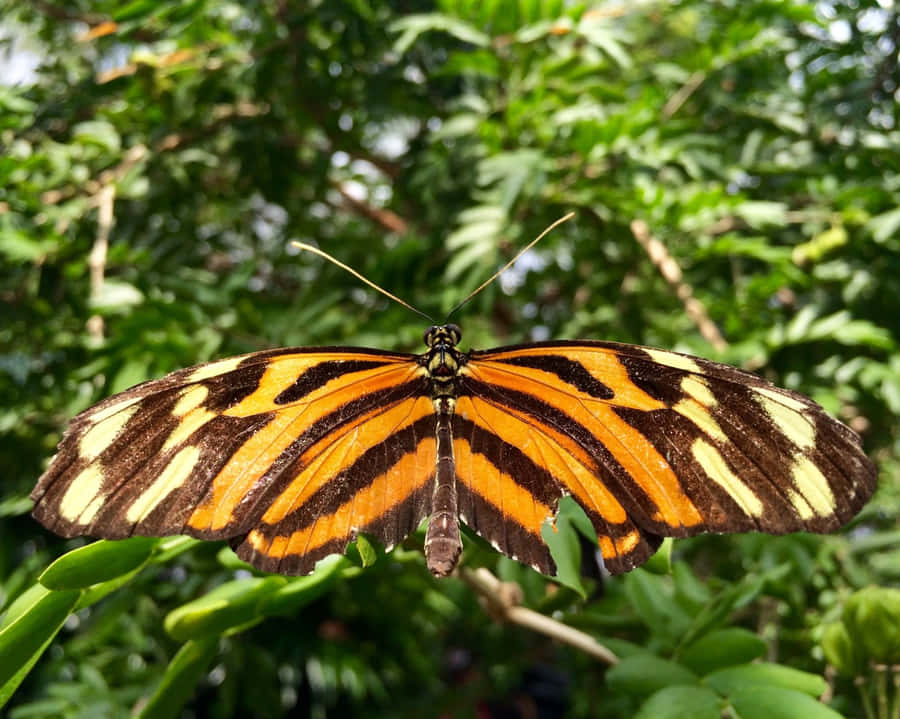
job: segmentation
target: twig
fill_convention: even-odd
[[[98,211],[98,221],[97,234],[88,261],[90,277],[91,298],[98,299],[103,289],[106,263],[110,234],[114,217],[115,184],[108,184],[103,187],[97,195],[96,200]],[[87,332],[95,340],[102,340],[104,329],[104,322],[102,316],[94,314],[87,321]]]
[[[694,297],[691,286],[682,281],[682,273],[680,267],[662,243],[651,236],[648,226],[641,220],[633,220],[630,225],[634,237],[645,250],[653,263],[657,268],[682,302],[688,315],[698,327],[702,335],[716,350],[721,352],[727,348],[728,344],[715,324],[709,317],[702,303]]]
[[[154,147],[154,152],[160,153],[171,151],[211,135],[223,126],[229,125],[232,119],[239,118],[255,117],[267,114],[271,108],[267,103],[256,104],[244,101],[240,101],[234,104],[218,105],[212,107],[211,120],[208,124],[196,131],[185,133],[171,133],[163,137]]]
[[[121,162],[110,168],[99,173],[95,179],[89,180],[79,187],[72,185],[59,189],[48,190],[42,193],[40,197],[41,203],[45,205],[52,205],[75,196],[79,189],[98,198],[98,206],[100,194],[106,186],[114,184],[119,181],[130,171],[133,166],[145,158],[148,152],[145,145],[135,145],[126,151]]]
[[[95,25],[103,22],[108,19],[106,16],[94,13],[81,13],[45,0],[32,0],[32,6],[40,12],[56,20],[73,21],[83,22],[89,25]]]
[[[386,209],[374,207],[352,196],[340,181],[331,180],[330,184],[338,191],[344,202],[350,209],[380,225],[389,231],[401,234],[406,233],[408,226],[407,221],[395,213]]]
[[[817,698],[824,704],[829,704],[834,698],[835,683],[837,679],[837,673],[836,668],[829,664],[825,668],[824,676],[826,683],[826,690]]]
[[[867,719],[876,719],[876,713],[867,689],[867,684],[863,676],[859,676],[855,678],[854,682],[860,694],[866,718]]]
[[[687,82],[672,95],[662,108],[661,115],[662,120],[667,120],[679,110],[687,100],[700,86],[706,78],[706,72],[696,71],[688,78]]]
[[[521,599],[521,591],[518,585],[502,582],[484,567],[474,570],[459,568],[459,577],[485,599],[490,613],[498,619],[527,628],[550,637],[574,647],[610,665],[615,665],[620,661],[615,654],[586,633],[518,604]]]

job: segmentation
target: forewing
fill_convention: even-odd
[[[390,546],[401,540],[427,513],[422,474],[404,471],[411,455],[422,467],[433,454],[434,417],[426,411],[428,383],[414,356],[350,348],[294,348],[255,353],[183,370],[134,387],[89,409],[73,420],[53,461],[32,494],[35,518],[62,536],[85,535],[108,538],[185,534],[208,539],[230,539],[240,555],[262,569],[306,574],[324,554],[342,551],[358,530],[369,531]],[[372,492],[384,492],[384,476],[393,477],[392,495],[376,498]],[[305,532],[303,542],[293,535]]]
[[[549,557],[538,546],[543,518],[555,514],[558,497],[569,494],[580,504],[595,527],[607,569],[614,573],[637,567],[653,553],[663,536],[683,537],[703,532],[760,531],[779,534],[801,530],[831,532],[854,516],[874,490],[876,470],[861,449],[859,437],[810,400],[733,367],[671,352],[605,342],[551,342],[472,353],[461,373],[456,452],[470,463],[458,463],[458,474],[464,489],[466,523],[501,548],[505,546],[544,571]]]

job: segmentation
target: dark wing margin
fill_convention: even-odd
[[[665,536],[682,537],[704,532],[760,531],[776,534],[798,531],[831,532],[852,519],[875,489],[876,469],[863,452],[859,437],[807,398],[733,367],[677,353],[609,342],[550,342],[469,353],[469,362],[462,368],[457,412],[458,472],[467,504],[460,509],[465,521],[502,551],[545,571],[552,567],[539,533],[543,518],[554,516],[559,496],[571,495],[585,511],[597,532],[606,568],[614,574],[644,563]]]
[[[35,519],[64,537],[83,535],[115,539],[134,535],[157,536],[184,534],[207,539],[229,539],[242,557],[264,570],[296,574],[311,572],[317,559],[343,550],[359,531],[371,533],[390,547],[403,539],[429,513],[429,494],[421,489],[434,469],[434,421],[427,380],[414,357],[361,348],[285,348],[255,353],[185,369],[126,390],[79,414],[69,426],[51,463],[32,493]],[[386,481],[399,484],[388,492]]]

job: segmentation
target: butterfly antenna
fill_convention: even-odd
[[[558,219],[551,224],[539,235],[521,250],[508,262],[500,269],[473,291],[450,311],[447,316],[447,320],[462,307],[504,272],[512,266],[528,251],[555,228],[573,217],[575,213],[571,212]]]
[[[329,261],[352,275],[367,285],[415,313],[433,323],[435,322],[433,318],[369,280],[357,271],[343,263],[321,249],[305,243],[292,240],[291,244],[301,250],[307,251],[319,256]]]

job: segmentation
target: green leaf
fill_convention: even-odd
[[[748,686],[777,687],[816,696],[823,694],[827,688],[827,684],[821,676],[774,663],[760,662],[731,667],[711,673],[704,678],[704,683],[722,693],[728,695],[737,690]]]
[[[0,635],[0,707],[7,700],[30,667],[43,652],[60,629],[81,595],[79,591],[67,591],[55,592],[41,588],[30,591],[10,608]]]
[[[848,231],[841,225],[833,226],[804,243],[795,247],[792,252],[792,260],[799,265],[808,262],[819,262],[825,255],[833,250],[846,244],[849,239]]]
[[[186,536],[177,535],[177,536],[166,537],[159,540],[154,558],[154,563],[164,564],[199,545],[204,543],[200,540]]]
[[[900,663],[900,589],[874,586],[870,586],[858,591],[847,600],[842,616],[851,643],[860,645],[868,661],[880,664],[892,665]]]
[[[468,112],[455,115],[448,118],[434,134],[436,140],[445,139],[469,135],[476,131],[482,119],[477,115]]]
[[[46,239],[42,240],[14,228],[0,226],[0,254],[4,255],[9,262],[35,262],[45,257],[57,248],[57,243]]]
[[[753,227],[761,228],[772,227],[780,227],[787,224],[787,207],[783,202],[763,201],[745,201],[734,208],[734,213]]]
[[[623,693],[641,697],[646,696],[666,687],[681,685],[697,685],[698,677],[683,665],[648,654],[642,654],[625,658],[607,671],[606,680],[610,691]]]
[[[411,14],[394,21],[389,27],[389,32],[400,33],[400,37],[394,42],[393,51],[403,55],[422,34],[433,31],[445,32],[464,42],[481,47],[487,47],[490,43],[490,37],[462,20],[444,15],[438,14]]]
[[[97,145],[110,152],[118,152],[121,148],[121,141],[117,130],[111,123],[101,120],[94,120],[79,123],[73,127],[73,138],[83,143],[92,143]]]
[[[314,601],[331,589],[346,568],[353,568],[349,560],[341,555],[331,555],[317,563],[315,571],[308,576],[291,578],[282,586],[269,593],[260,601],[259,612],[266,615],[290,614]]]
[[[816,318],[817,308],[811,305],[798,312],[785,329],[774,329],[769,338],[773,346],[803,343],[826,340],[832,340],[848,346],[863,345],[887,349],[893,347],[893,340],[889,331],[866,320],[854,320],[848,311],[840,311],[824,317]]]
[[[642,567],[646,571],[653,574],[662,575],[667,575],[672,573],[672,554],[674,542],[671,538],[665,538],[660,546],[657,550]]]
[[[851,637],[844,622],[834,622],[826,626],[823,633],[822,644],[823,651],[828,662],[837,669],[839,673],[846,677],[854,678],[862,675],[864,671],[866,662],[862,645]]]
[[[669,644],[673,644],[685,634],[691,622],[691,617],[675,600],[670,577],[654,575],[640,568],[628,574],[625,578],[625,591],[634,610],[657,637],[665,640]]]
[[[563,497],[559,503],[558,513],[555,520],[549,519],[542,525],[541,534],[548,547],[557,567],[556,579],[559,583],[572,589],[585,599],[589,595],[581,574],[582,562],[582,546],[579,538],[579,534],[588,539],[593,547],[597,547],[597,536],[583,510],[569,497]]]
[[[2,107],[10,113],[28,117],[32,115],[37,108],[37,104],[21,95],[22,89],[4,85],[0,87],[0,107]]]
[[[106,280],[101,286],[99,291],[90,297],[90,305],[92,309],[102,312],[113,313],[127,312],[129,308],[141,304],[144,300],[143,293],[134,286],[126,282]]]
[[[590,43],[601,49],[622,69],[629,69],[632,65],[631,58],[622,45],[622,40],[628,41],[630,39],[620,26],[615,26],[606,19],[594,19],[590,17],[581,19],[575,30]]]
[[[198,599],[183,605],[172,611],[166,616],[164,626],[169,635],[178,640],[196,639],[223,633],[227,630],[250,622],[261,616],[259,606],[265,597],[287,583],[287,578],[279,576],[270,576],[263,578],[256,577],[231,581],[220,586]]]
[[[362,567],[365,568],[374,565],[377,560],[377,551],[369,540],[363,535],[363,534],[359,534],[356,539],[356,547],[362,563]]]
[[[210,665],[218,653],[218,637],[212,636],[186,642],[169,663],[159,685],[138,714],[139,719],[166,719],[180,715],[181,711],[194,692],[198,683],[205,677]]]
[[[75,611],[91,606],[130,582],[142,571],[144,565],[140,565],[130,572],[118,576],[110,580],[93,585],[84,589],[80,598],[75,608]]]
[[[892,239],[896,240],[900,232],[900,206],[873,217],[867,222],[867,228],[871,233],[876,242],[881,243],[885,243]]]
[[[735,688],[729,696],[730,702],[740,719],[844,719],[841,715],[805,693],[773,686],[744,686]]]
[[[40,576],[38,581],[47,588],[57,590],[85,588],[126,574],[144,565],[150,558],[156,545],[160,541],[156,538],[144,537],[134,537],[129,539],[116,541],[100,540],[71,551],[55,560]]]
[[[642,704],[634,719],[684,719],[688,717],[692,719],[722,719],[722,700],[715,692],[706,687],[684,686],[669,686],[655,693]]]
[[[700,675],[704,675],[716,669],[750,662],[764,655],[766,650],[766,643],[754,633],[739,627],[731,627],[724,629],[713,631],[701,637],[686,648],[680,657],[682,663]]]

